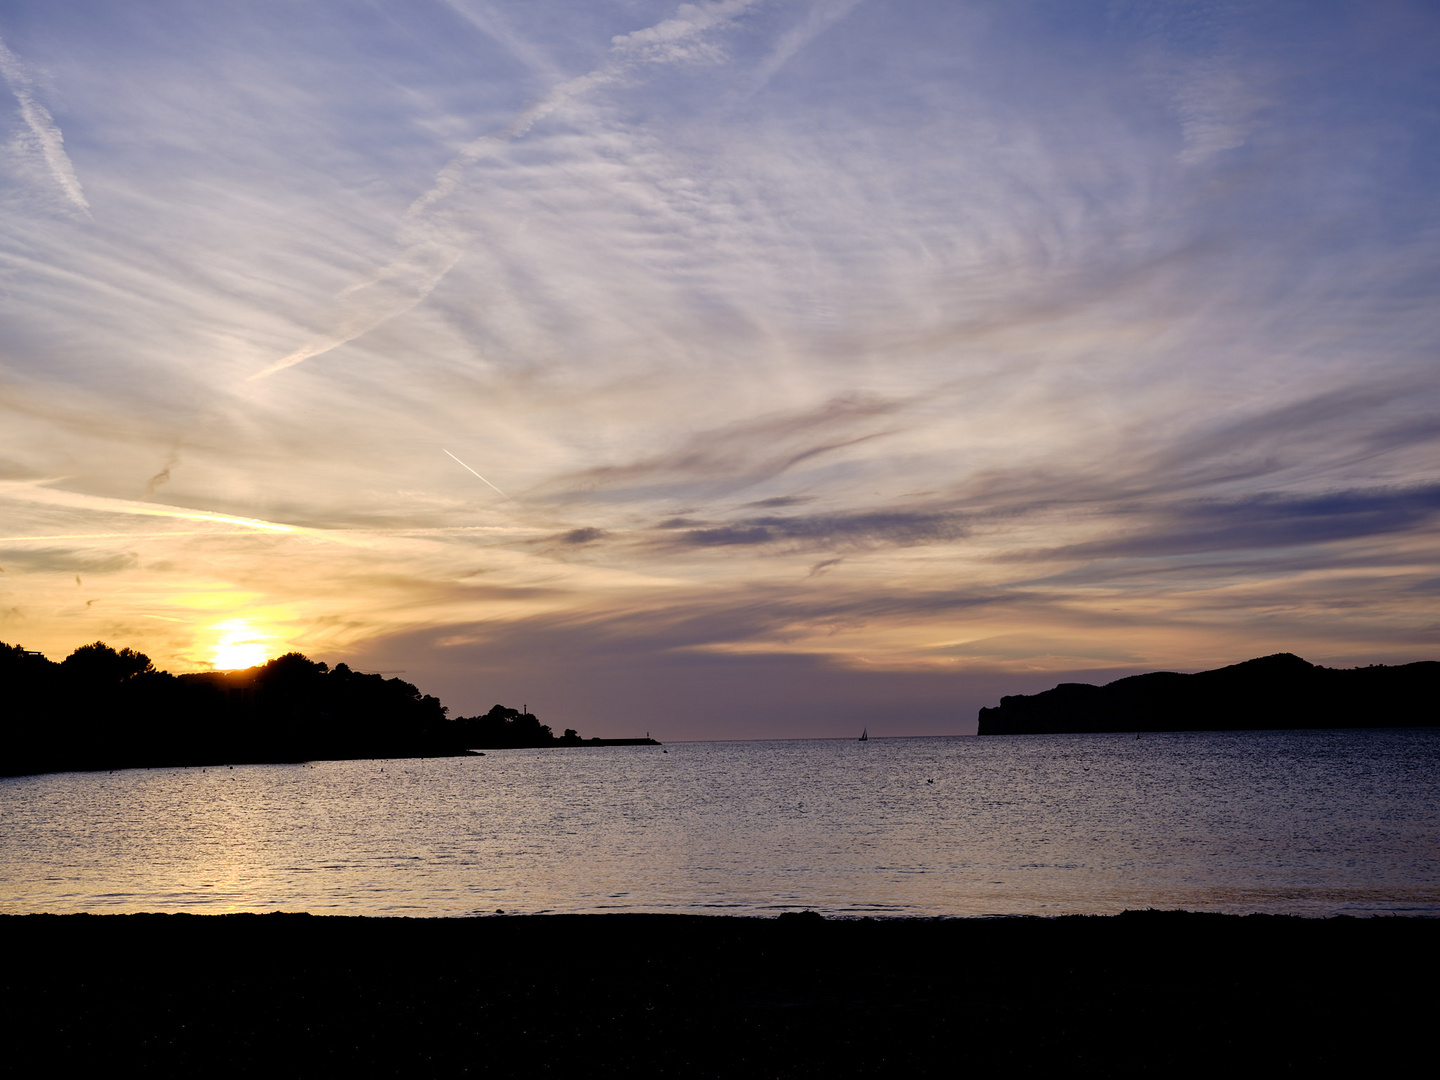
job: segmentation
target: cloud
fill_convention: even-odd
[[[779,496],[758,500],[744,504],[747,507],[777,509],[806,503],[812,501],[809,497],[801,496]]]
[[[64,150],[63,134],[50,113],[35,97],[33,81],[22,62],[0,38],[0,72],[17,100],[22,117],[37,143],[51,177],[74,211],[89,219],[91,206],[85,196],[72,162]]]
[[[464,255],[465,230],[436,216],[437,209],[459,189],[466,170],[528,134],[536,124],[570,104],[602,88],[616,84],[643,66],[719,60],[720,54],[703,36],[733,21],[759,0],[713,0],[709,2],[680,4],[675,16],[642,30],[613,37],[609,62],[589,73],[560,83],[523,111],[502,131],[475,140],[440,170],[432,187],[411,204],[399,234],[401,254],[364,282],[349,289],[340,297],[339,312],[328,320],[330,328],[249,377],[261,380],[354,340],[423,302]],[[511,31],[495,31],[513,50],[519,41]],[[495,20],[469,15],[485,28],[500,26]]]
[[[703,528],[692,528],[665,542],[666,546],[714,547],[783,544],[809,549],[872,545],[903,546],[957,540],[969,531],[959,515],[942,513],[871,512],[856,514],[807,515],[784,517],[743,518],[725,525]]]
[[[597,466],[557,479],[534,493],[550,499],[651,497],[668,492],[706,490],[715,494],[747,488],[784,475],[797,467],[883,437],[887,431],[875,423],[897,415],[901,403],[872,396],[847,394],[801,410],[770,414],[693,433],[671,451],[621,465]]]
[[[66,491],[49,486],[46,482],[26,481],[0,481],[0,500],[36,503],[48,506],[128,516],[155,517],[185,521],[218,524],[268,532],[292,533],[300,530],[295,526],[177,507],[168,507]]]
[[[181,459],[178,453],[172,451],[167,457],[161,469],[147,481],[145,488],[146,497],[153,496],[159,488],[171,480],[171,468],[179,464]]]
[[[506,18],[492,5],[475,0],[441,0],[444,4],[472,26],[501,44],[537,76],[553,83],[561,78],[561,72],[550,56],[522,34],[518,33]]]
[[[726,25],[758,4],[759,0],[704,0],[704,2],[680,4],[674,16],[650,27],[615,36],[611,40],[613,54],[623,62],[670,64],[717,59],[718,55],[712,46],[701,39],[706,32]]]
[[[791,59],[832,26],[850,14],[864,0],[815,0],[801,21],[779,36],[771,50],[751,73],[748,93],[752,95],[759,92]]]
[[[1263,99],[1248,87],[1242,76],[1233,69],[1213,61],[1193,64],[1174,90],[1176,111],[1180,120],[1184,145],[1177,158],[1184,165],[1198,164],[1218,153],[1243,146],[1254,125],[1253,117],[1263,103]]]
[[[1155,524],[1132,526],[1124,536],[1048,551],[1047,558],[1152,556],[1311,545],[1415,531],[1427,527],[1440,513],[1440,484],[1403,489],[1345,490],[1304,497],[1267,494],[1226,501],[1214,499],[1129,508],[1134,516]]]
[[[1151,61],[1155,80],[1166,87],[1181,130],[1182,146],[1176,157],[1180,165],[1196,166],[1224,151],[1240,148],[1258,124],[1257,114],[1269,102],[1253,85],[1245,70],[1239,43],[1246,35],[1245,25],[1266,5],[1247,6],[1232,2],[1200,4],[1139,1],[1112,4],[1111,20],[1157,50]]]
[[[302,362],[324,354],[365,334],[388,321],[411,310],[426,299],[443,278],[464,257],[461,249],[442,242],[422,241],[407,247],[399,258],[381,268],[370,280],[346,290],[337,300],[331,327],[302,346],[252,375],[251,379],[263,379]]]
[[[507,627],[519,636],[566,637],[569,651],[589,657],[614,657],[629,652],[653,654],[694,652],[793,645],[800,652],[811,637],[832,637],[839,631],[856,631],[873,622],[882,623],[896,617],[958,613],[1032,602],[1027,596],[996,591],[953,589],[918,590],[900,595],[880,597],[851,589],[824,590],[802,583],[762,588],[747,586],[677,599],[661,591],[647,594],[632,610],[583,609],[538,612]],[[471,642],[491,642],[502,629],[476,624]]]
[[[134,552],[109,553],[53,547],[32,547],[28,548],[14,548],[0,551],[0,563],[8,572],[23,571],[38,573],[75,575],[76,585],[82,585],[77,571],[86,574],[113,574],[134,568],[139,558]]]

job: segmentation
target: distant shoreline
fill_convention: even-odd
[[[1129,677],[1101,686],[1066,682],[1042,693],[1002,697],[999,707],[979,709],[978,736],[1031,734],[1399,728],[1440,726],[1440,661],[1423,661],[1405,665],[1341,669],[1312,665],[1294,654],[1282,653],[1200,673],[1153,672]]]
[[[164,761],[114,765],[70,766],[22,771],[0,771],[0,780],[75,772],[94,773],[177,768],[224,768],[232,766],[293,765],[354,761],[408,761],[485,756],[500,750],[555,750],[618,746],[685,746],[737,742],[855,742],[851,736],[816,736],[779,739],[705,739],[673,740],[667,743],[652,739],[588,739],[581,742],[531,746],[489,747],[410,754],[401,753],[347,756],[326,756],[280,759],[275,758],[186,761]],[[1206,728],[1165,730],[1127,728],[1111,731],[986,732],[987,737],[1042,734],[1074,735],[1188,734],[1215,734],[1238,733],[1248,734],[1353,731],[1409,731],[1440,727],[1440,723],[1393,726],[1376,725],[1345,727]],[[977,735],[957,734],[871,736],[871,742],[929,739],[974,740]]]

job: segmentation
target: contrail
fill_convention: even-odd
[[[509,499],[510,497],[476,471],[450,452],[441,448],[444,452],[463,467],[485,483],[504,497]]]
[[[340,298],[340,312],[335,327],[251,376],[246,381],[259,380],[352,341],[394,317],[406,313],[425,300],[463,254],[459,249],[436,243],[412,244],[401,257],[386,266],[368,281],[347,291]]]
[[[745,98],[753,97],[798,53],[835,23],[844,18],[864,0],[817,0],[804,20],[781,36],[775,47],[759,66],[749,87],[744,94]]]
[[[0,499],[10,499],[64,508],[234,525],[246,528],[278,533],[304,533],[308,535],[320,535],[313,530],[261,520],[196,510],[94,496],[47,487],[46,485],[57,480],[0,481]]]
[[[535,73],[554,82],[559,82],[563,76],[548,56],[514,31],[503,18],[486,3],[479,3],[479,11],[468,0],[441,0],[458,15],[487,36],[501,44]]]
[[[340,324],[249,377],[247,381],[260,380],[352,341],[421,303],[458,262],[463,252],[454,245],[466,238],[461,231],[443,233],[430,211],[459,188],[466,169],[527,135],[539,121],[592,91],[620,83],[642,67],[684,63],[692,58],[694,40],[732,23],[762,0],[712,0],[698,3],[682,3],[672,18],[612,39],[607,61],[588,73],[560,83],[522,111],[506,129],[475,139],[439,171],[430,189],[417,197],[406,212],[398,239],[403,251],[372,278],[342,296]],[[451,3],[451,7],[475,21],[465,10]]]
[[[18,102],[22,117],[39,144],[48,169],[68,201],[86,217],[90,218],[90,207],[71,162],[64,149],[62,132],[47,109],[34,98],[31,80],[19,58],[0,39],[0,71]]]

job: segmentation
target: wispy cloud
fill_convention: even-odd
[[[796,467],[883,437],[894,415],[901,409],[900,403],[871,396],[846,395],[800,411],[766,415],[693,433],[668,452],[625,464],[598,466],[554,480],[552,487],[537,493],[555,498],[632,498],[643,492],[650,497],[682,490],[715,494],[746,489],[784,475]]]
[[[721,525],[686,529],[666,541],[666,546],[719,547],[783,544],[811,550],[874,545],[897,547],[957,540],[968,531],[962,518],[953,514],[916,512],[880,512],[855,514],[772,516],[740,519]]]
[[[1266,97],[1252,83],[1242,65],[1236,41],[1244,36],[1243,25],[1260,5],[1247,6],[1229,1],[1198,4],[1122,0],[1112,6],[1112,19],[1158,49],[1153,61],[1155,80],[1166,88],[1181,129],[1182,146],[1176,158],[1183,165],[1196,166],[1224,151],[1240,148],[1257,124],[1257,115],[1266,103]]]
[[[1119,536],[1044,553],[1047,558],[1086,558],[1170,555],[1283,547],[1295,548],[1428,529],[1440,514],[1440,484],[1404,489],[1344,490],[1306,497],[1265,494],[1230,500],[1209,499],[1146,507],[1116,507],[1112,513],[1117,525],[1130,517],[1129,527]]]
[[[748,92],[752,95],[759,92],[787,63],[824,32],[851,13],[863,0],[813,0],[801,21],[779,36],[771,50],[752,71]]]
[[[36,97],[33,79],[24,64],[0,38],[0,71],[19,105],[21,116],[37,143],[51,177],[72,208],[86,218],[90,218],[90,205],[85,196],[72,162],[65,151],[63,134],[48,110]]]
[[[496,7],[481,0],[442,0],[443,3],[469,24],[500,43],[536,75],[552,83],[561,81],[562,73],[552,57],[527,37],[517,32],[512,24]]]
[[[464,232],[452,222],[437,219],[437,209],[457,190],[467,169],[528,134],[537,123],[596,90],[619,83],[646,66],[715,61],[722,55],[706,35],[722,28],[756,4],[759,0],[711,0],[707,2],[681,4],[674,17],[612,39],[609,62],[588,73],[560,83],[523,111],[504,130],[473,141],[441,170],[431,188],[411,204],[398,238],[403,252],[367,281],[348,289],[341,299],[341,313],[328,330],[250,377],[259,380],[328,352],[363,335],[425,300],[463,255]],[[507,30],[496,32],[512,49],[516,47],[515,35]],[[497,24],[474,15],[487,27]]]
[[[207,522],[269,532],[297,532],[297,527],[278,523],[178,507],[170,507],[79,493],[47,486],[47,482],[25,481],[0,481],[0,499],[41,504],[48,506],[93,511],[102,513],[164,518],[196,522]]]
[[[252,375],[250,379],[262,379],[350,342],[397,316],[407,312],[426,299],[443,278],[464,255],[461,249],[442,242],[423,241],[408,246],[400,258],[384,266],[367,281],[349,288],[336,299],[336,310],[330,328],[295,350]]]

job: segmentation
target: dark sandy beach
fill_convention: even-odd
[[[1440,999],[1435,980],[1440,921],[1396,918],[1315,920],[1146,912],[1103,918],[828,921],[809,915],[772,919],[649,915],[513,916],[452,920],[250,915],[15,916],[0,918],[7,1071],[29,1058],[64,1074],[83,1067],[151,1074],[784,1077],[994,1074],[1170,1075],[1239,1070],[1249,1074],[1394,1067],[1426,1045]]]

